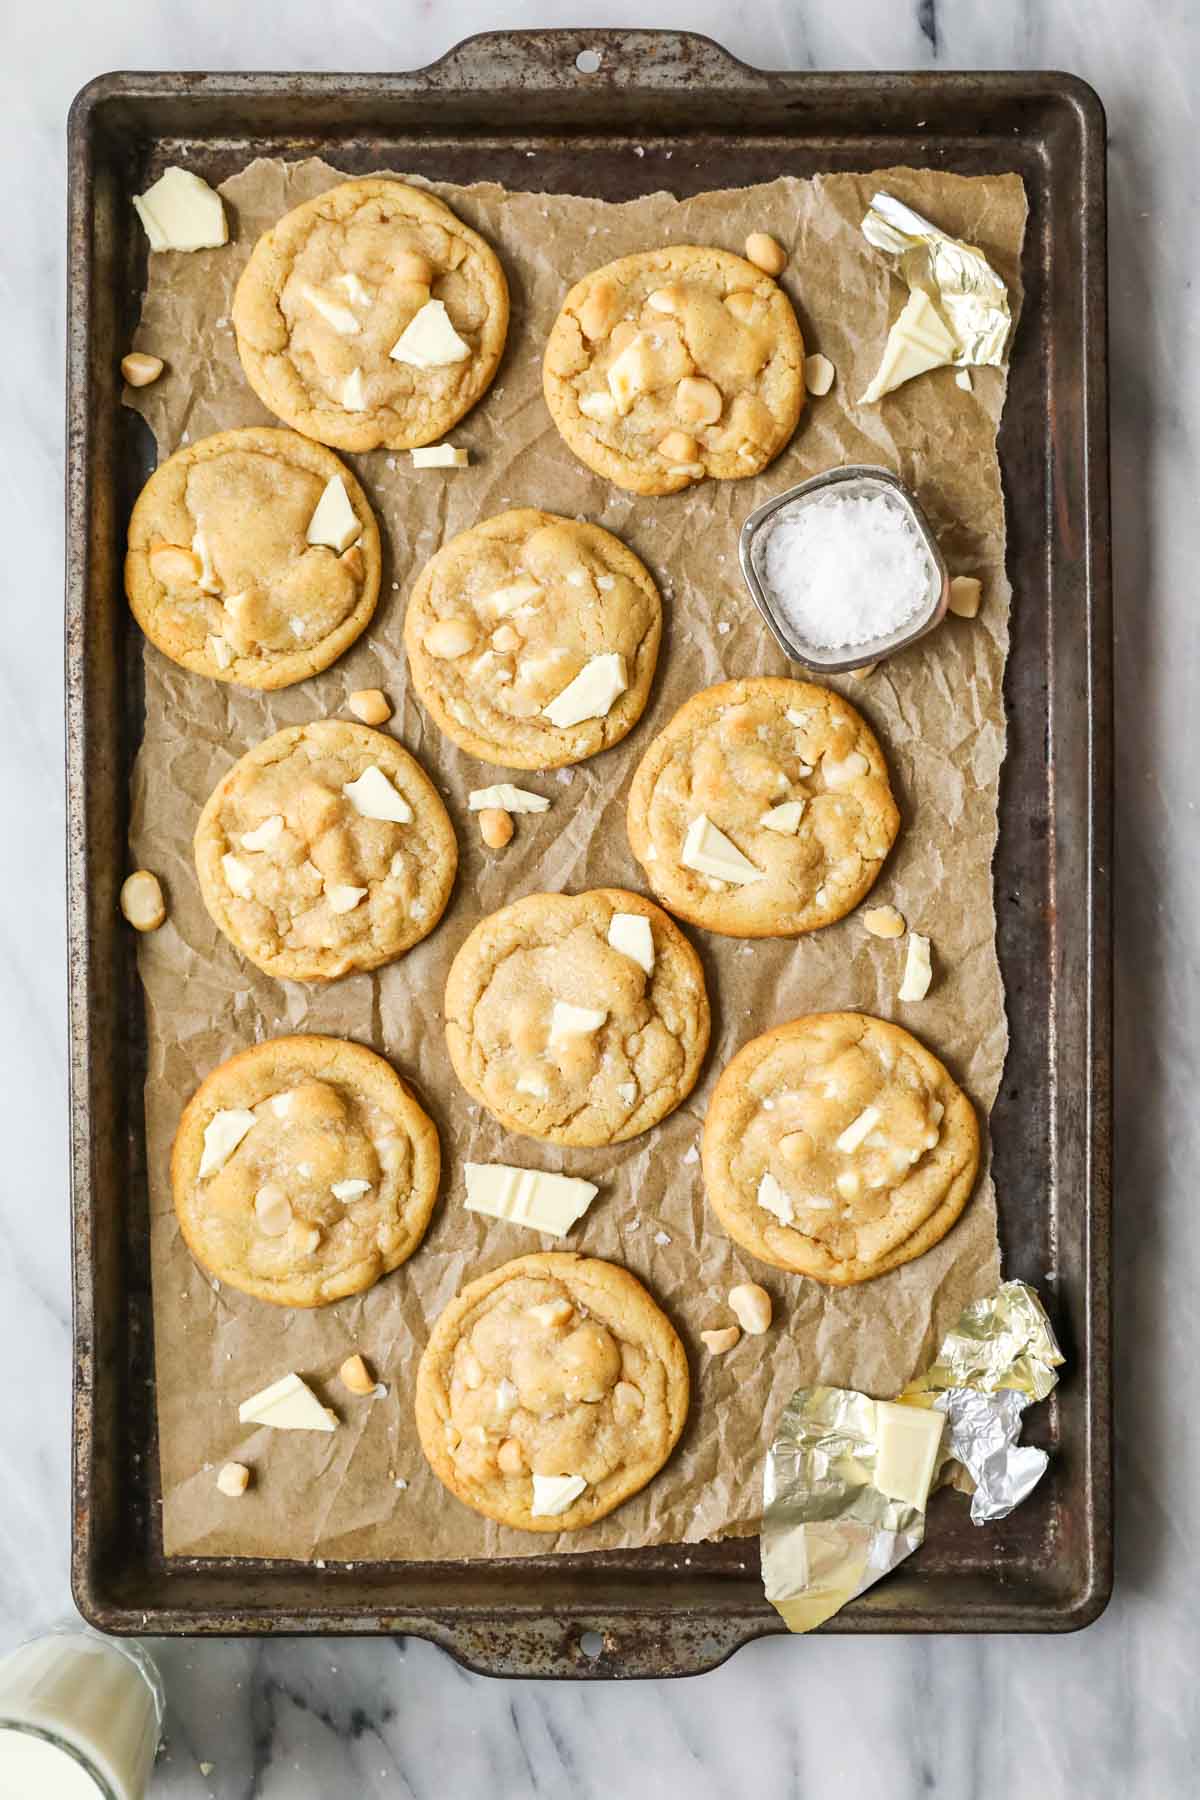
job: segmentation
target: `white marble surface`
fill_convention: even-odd
[[[491,26],[568,24],[587,11],[609,24],[673,24],[710,32],[751,63],[800,68],[1065,67],[1085,75],[1104,97],[1111,125],[1113,458],[1118,614],[1119,1161],[1117,1247],[1120,1550],[1117,1597],[1096,1627],[1068,1640],[770,1641],[745,1649],[718,1672],[687,1683],[557,1686],[479,1680],[422,1643],[174,1643],[161,1653],[170,1696],[170,1740],[153,1792],[174,1796],[573,1796],[623,1800],[687,1791],[698,1800],[774,1800],[785,1795],[894,1796],[1032,1793],[1170,1800],[1200,1787],[1195,1579],[1200,1455],[1193,1397],[1200,1358],[1197,1059],[1200,893],[1196,587],[1200,534],[1195,488],[1200,405],[1194,83],[1200,62],[1200,15],[1183,0],[842,0],[838,6],[782,0],[733,11],[710,0],[582,8],[573,0],[508,6],[304,1],[256,9],[239,0],[42,0],[9,13],[0,68],[0,167],[4,168],[0,438],[5,651],[0,663],[0,980],[5,1028],[0,1037],[0,1362],[5,1396],[0,1478],[0,1646],[66,1607],[69,1322],[67,1278],[60,645],[64,118],[72,94],[91,75],[108,68],[391,68],[422,64],[471,31]]]

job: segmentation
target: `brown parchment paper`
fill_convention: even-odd
[[[184,672],[146,646],[146,730],[134,777],[132,862],[159,871],[169,892],[169,923],[139,946],[149,1014],[147,1121],[164,1550],[173,1554],[359,1559],[464,1558],[683,1543],[756,1529],[763,1452],[780,1409],[797,1384],[820,1380],[890,1396],[928,1359],[964,1304],[997,1284],[995,1197],[986,1174],[956,1229],[925,1257],[877,1281],[841,1292],[758,1265],[731,1245],[705,1206],[696,1143],[717,1072],[746,1037],[805,1011],[856,1006],[901,1021],[941,1055],[985,1114],[997,1092],[1007,1040],[990,883],[1004,734],[1001,688],[1008,624],[1003,505],[994,443],[1006,376],[976,369],[970,394],[939,370],[873,407],[857,406],[906,291],[858,231],[868,199],[880,185],[983,249],[1009,284],[1016,312],[1025,202],[1020,180],[891,170],[620,204],[479,186],[435,189],[498,249],[514,289],[509,347],[492,393],[449,436],[473,452],[469,471],[413,471],[408,455],[354,458],[386,542],[383,598],[370,631],[332,670],[278,695],[249,693]],[[645,884],[625,841],[624,801],[632,771],[651,738],[690,693],[727,676],[790,672],[755,612],[737,571],[736,532],[748,512],[783,487],[841,461],[886,463],[917,489],[954,570],[982,576],[985,602],[976,622],[956,620],[864,681],[835,682],[867,715],[885,745],[903,814],[902,833],[872,898],[893,903],[934,942],[936,985],[919,1007],[896,1004],[904,946],[872,940],[855,916],[796,942],[743,942],[689,930],[704,959],[716,1027],[705,1074],[689,1101],[651,1134],[608,1151],[566,1151],[504,1133],[457,1085],[445,1051],[439,1006],[450,958],[480,916],[530,891]],[[431,1322],[467,1279],[552,1241],[465,1212],[461,1166],[470,1157],[589,1175],[601,1191],[565,1245],[628,1265],[667,1309],[688,1346],[694,1380],[690,1419],[676,1456],[650,1487],[583,1536],[551,1538],[498,1528],[447,1495],[423,1463],[412,1418],[414,1371]],[[419,1088],[442,1133],[444,1192],[421,1251],[367,1294],[312,1313],[275,1308],[211,1283],[193,1263],[175,1225],[168,1180],[169,1149],[183,1102],[213,1065],[253,1041],[299,1029],[352,1036],[385,1053]],[[500,777],[444,740],[410,694],[401,636],[406,592],[444,537],[514,504],[593,518],[627,540],[661,582],[667,621],[658,677],[642,724],[615,750],[559,774],[514,777],[553,799],[545,816],[523,819],[505,855],[485,854],[466,806],[467,790]],[[587,269],[642,247],[689,241],[739,249],[749,228],[768,229],[793,251],[784,279],[808,341],[837,366],[833,393],[808,403],[791,448],[761,477],[656,500],[627,496],[581,467],[558,437],[540,395],[541,348],[566,288]],[[438,931],[396,965],[325,988],[274,981],[252,969],[215,931],[199,898],[190,848],[198,810],[233,758],[282,725],[343,712],[351,690],[380,685],[393,701],[392,729],[443,789],[460,838],[457,892]],[[166,359],[165,377],[130,398],[153,427],[160,455],[221,428],[271,421],[240,373],[229,318],[233,287],[257,236],[287,209],[340,179],[332,167],[259,161],[224,185],[234,241],[221,251],[154,256],[137,345]],[[237,1403],[291,1369],[303,1373],[343,1419],[331,1437],[239,1426]],[[725,1320],[729,1286],[759,1279],[774,1295],[776,1326],[724,1358],[706,1358],[697,1333]],[[386,1399],[352,1400],[333,1377],[350,1350],[363,1351],[388,1387]],[[232,1503],[215,1490],[213,1468],[231,1456],[253,1465],[251,1492]]]

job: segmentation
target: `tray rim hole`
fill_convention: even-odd
[[[574,65],[577,72],[582,75],[591,76],[600,72],[603,62],[603,57],[600,51],[590,48],[580,50],[574,60]]]
[[[605,1653],[607,1646],[604,1634],[593,1628],[587,1628],[580,1632],[577,1640],[579,1652],[589,1661],[596,1661]]]

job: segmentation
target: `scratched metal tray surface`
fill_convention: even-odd
[[[1024,304],[1000,442],[1008,509],[1014,635],[1006,686],[1012,736],[1002,786],[996,898],[1012,1045],[992,1124],[1005,1268],[1045,1294],[1068,1359],[1062,1387],[1031,1419],[1031,1436],[1052,1450],[1051,1472],[1031,1500],[1000,1526],[976,1530],[958,1496],[936,1496],[924,1549],[824,1628],[835,1632],[1066,1631],[1091,1622],[1112,1585],[1109,1370],[1111,673],[1106,384],[1104,120],[1096,95],[1074,77],[1052,74],[864,75],[760,72],[688,33],[554,31],[477,36],[425,70],[395,75],[160,74],[103,76],[80,92],[69,118],[69,350],[66,638],[72,1182],[75,1305],[73,1583],[80,1610],[102,1630],[147,1633],[413,1633],[434,1640],[475,1670],[511,1675],[620,1676],[685,1674],[713,1667],[743,1643],[784,1628],[762,1596],[756,1541],[495,1563],[330,1565],[163,1557],[160,1540],[142,1092],[145,1049],[143,1000],[116,893],[125,870],[129,772],[142,729],[141,640],[121,596],[122,539],[131,503],[150,467],[151,446],[120,400],[118,363],[136,318],[145,272],[145,244],[129,203],[171,161],[221,180],[258,155],[323,155],[351,174],[384,166],[461,183],[488,176],[514,187],[623,199],[665,186],[683,194],[795,175],[905,163],[969,173],[1019,170],[1030,198]]]

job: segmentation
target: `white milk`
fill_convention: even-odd
[[[139,1800],[143,1800],[158,1744],[162,1710],[161,1690],[153,1666],[136,1645],[121,1646],[80,1629],[60,1632],[19,1647],[0,1663],[0,1800]]]

